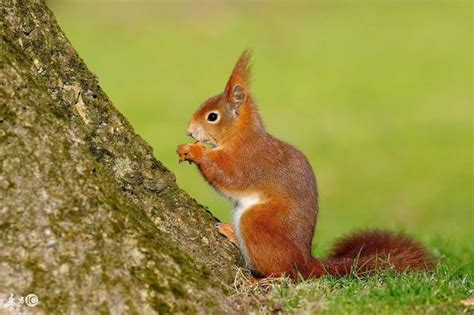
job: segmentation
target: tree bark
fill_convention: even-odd
[[[0,314],[5,300],[12,294],[17,298],[34,292],[40,300],[34,311],[46,313],[108,313],[229,312],[233,310],[226,297],[240,259],[238,251],[217,234],[214,227],[216,219],[176,185],[174,175],[153,157],[151,147],[135,134],[131,125],[113,106],[99,85],[98,80],[86,67],[59,27],[52,13],[42,1],[3,0],[1,4],[0,107]],[[33,310],[24,305],[19,307],[23,311]]]

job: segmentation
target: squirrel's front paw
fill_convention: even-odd
[[[194,143],[196,144],[186,144],[180,145],[178,146],[176,151],[179,157],[179,162],[185,161],[194,162],[197,158],[201,157],[205,149],[205,147],[198,143]]]

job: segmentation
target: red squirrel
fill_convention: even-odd
[[[191,144],[178,145],[177,151],[180,161],[195,163],[208,183],[234,203],[233,224],[218,224],[218,231],[239,247],[247,268],[256,276],[318,277],[325,275],[343,276],[355,272],[359,274],[379,269],[390,269],[398,271],[428,269],[432,267],[431,257],[421,244],[404,235],[378,230],[358,232],[340,239],[335,245],[327,258],[317,259],[312,256],[312,243],[318,212],[318,195],[315,175],[305,155],[292,146],[270,135],[265,129],[249,87],[251,54],[247,49],[239,58],[225,87],[224,92],[205,101],[194,114],[186,133],[198,142]]]

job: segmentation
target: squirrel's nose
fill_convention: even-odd
[[[193,131],[191,127],[189,127],[186,131],[186,135],[192,137],[193,135]]]
[[[188,127],[186,131],[186,135],[192,137],[193,137],[194,132],[196,131],[192,123],[188,126]]]

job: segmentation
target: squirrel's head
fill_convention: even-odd
[[[250,62],[251,54],[249,50],[245,50],[238,60],[226,85],[224,92],[205,101],[194,114],[188,127],[187,134],[198,141],[215,147],[219,146],[236,135],[252,128],[261,127],[261,121],[259,117],[254,103],[250,96],[249,84],[250,78]]]

